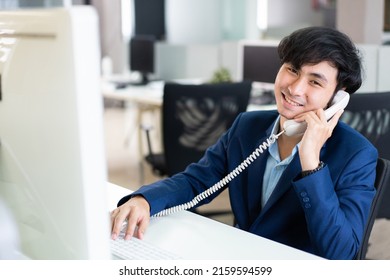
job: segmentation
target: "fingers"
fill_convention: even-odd
[[[150,207],[147,201],[142,197],[134,197],[124,204],[117,208],[111,212],[111,221],[112,229],[111,238],[115,240],[121,232],[124,222],[127,222],[124,239],[129,240],[133,235],[141,239],[142,239],[150,220]]]
[[[342,108],[341,110],[340,110],[337,112],[336,113],[329,121],[328,123],[331,125],[332,129],[333,130],[340,118],[344,111]]]
[[[307,129],[301,141],[301,144],[299,148],[299,152],[301,161],[301,165],[304,170],[308,170],[313,169],[318,166],[320,154],[320,151],[324,144],[327,140],[332,134],[335,127],[342,113],[342,110],[336,113],[328,122],[323,109],[319,109],[319,110],[308,112],[299,117],[307,123]]]
[[[146,219],[142,221],[139,225],[137,233],[138,233],[137,237],[140,239],[143,239],[143,237],[147,227],[148,227],[150,219]]]
[[[111,238],[115,240],[118,236],[122,228],[124,222],[126,221],[128,214],[125,214],[125,209],[122,209],[122,212],[121,209],[122,208],[117,208],[111,212],[111,223],[112,227],[111,232]]]
[[[325,129],[327,129],[328,133],[328,137],[330,137],[340,118],[344,111],[343,109],[338,111],[328,120],[326,119],[325,112],[323,109],[319,109],[316,113],[316,114],[319,118],[320,122],[323,124]]]
[[[344,111],[345,110],[340,110],[333,116],[328,120],[326,118],[325,112],[323,109],[319,109],[315,111],[310,111],[303,114],[293,119],[296,121],[301,122],[305,121],[308,125],[308,127],[316,128],[320,128],[321,127],[326,128],[330,132],[329,137],[332,132],[338,121]]]
[[[134,212],[130,215],[126,232],[125,237],[126,240],[130,238],[134,235],[136,237],[140,239],[143,239],[144,234],[149,224],[150,219],[149,215],[145,215],[141,212],[137,213],[136,211],[140,210],[142,211],[142,209],[132,209]]]

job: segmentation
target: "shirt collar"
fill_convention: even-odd
[[[278,143],[276,140],[275,143],[269,147],[269,152],[271,156],[275,159],[278,164],[281,163],[286,164],[286,165],[290,163],[297,152],[300,144],[300,142],[295,146],[290,155],[281,162],[278,147]],[[270,135],[279,133],[280,123],[280,116],[279,114],[275,121],[272,128],[271,133]]]

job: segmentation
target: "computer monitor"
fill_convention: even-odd
[[[165,11],[165,0],[133,0],[134,16],[134,31],[135,35],[143,35],[145,34],[152,35],[158,40],[164,40],[166,36]]]
[[[64,8],[0,11],[0,196],[10,210],[15,218],[19,233],[22,253],[25,257],[33,259],[106,259],[111,257],[109,242],[110,235],[106,191],[107,178],[103,126],[103,108],[100,87],[100,57],[97,15],[91,6],[76,6],[69,8]]]
[[[138,35],[130,38],[130,46],[129,50],[130,54],[129,59],[130,57],[130,70],[138,72],[141,74],[141,81],[138,83],[142,85],[149,83],[149,75],[155,73],[155,40],[154,36],[148,35]]]
[[[274,41],[262,41],[241,41],[239,47],[239,63],[238,61],[240,80],[249,80],[258,84],[266,90],[273,90],[274,81],[281,65],[277,50],[278,42]]]

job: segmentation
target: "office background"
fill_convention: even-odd
[[[385,29],[386,21],[384,15],[389,13],[390,6],[388,0],[340,0],[336,1],[290,0],[257,1],[252,0],[165,0],[166,34],[164,40],[160,40],[157,45],[157,60],[155,77],[165,79],[201,78],[208,79],[216,69],[223,66],[228,68],[234,78],[239,74],[235,54],[239,40],[277,40],[297,28],[310,25],[323,25],[334,26],[348,34],[358,44],[365,56],[365,63],[367,78],[360,91],[390,90],[390,85],[385,73],[389,73],[390,47],[383,45],[390,37]],[[39,0],[17,1],[5,0],[0,3],[3,7],[46,7],[62,5],[66,3],[94,5],[98,11],[100,19],[102,57],[109,57],[112,62],[112,69],[114,73],[128,72],[128,41],[134,31],[132,0],[113,1],[99,0],[84,1],[80,0]],[[129,127],[129,119],[133,117],[134,112],[130,108],[126,109],[119,104],[109,102],[105,111],[106,145],[110,181],[133,189],[139,185],[137,151],[138,142],[134,138],[125,145],[125,140]],[[390,259],[390,227],[389,222],[380,220],[374,227],[371,245],[368,252],[368,258],[381,259]],[[268,17],[262,30],[257,27],[257,2],[267,2]],[[145,183],[159,179],[146,169]],[[224,208],[226,203],[226,197],[222,196],[213,206]],[[221,222],[231,223],[231,217],[222,217]],[[128,22],[127,28],[123,23]],[[128,8],[125,12],[122,7]]]
[[[365,57],[366,79],[360,91],[365,92],[390,90],[390,80],[385,77],[390,67],[386,62],[390,57],[390,46],[382,46],[383,42],[390,41],[390,34],[385,27],[389,24],[389,0],[272,0],[163,0],[159,1],[147,0],[118,0],[114,1],[94,0],[3,0],[0,4],[2,8],[9,7],[45,7],[75,4],[90,4],[97,8],[100,21],[102,57],[111,59],[113,73],[129,73],[128,47],[130,38],[139,27],[135,24],[161,26],[160,21],[150,20],[163,17],[165,24],[165,36],[160,37],[156,47],[155,77],[163,79],[178,79],[197,78],[208,79],[212,73],[221,67],[227,68],[236,80],[240,74],[236,56],[238,45],[241,40],[279,40],[285,35],[298,28],[311,25],[320,25],[333,26],[348,34],[360,47]],[[142,21],[137,20],[135,9],[138,13],[144,9],[147,16],[141,16]],[[140,6],[136,10],[134,4]]]
[[[313,1],[270,1],[268,9],[273,12],[269,22],[270,27],[260,32],[253,23],[257,16],[253,13],[256,1],[204,1],[166,1],[167,17],[166,40],[158,43],[157,50],[157,64],[156,75],[166,79],[183,78],[199,78],[208,79],[216,68],[223,66],[229,68],[233,76],[238,75],[237,62],[234,58],[238,40],[248,41],[270,39],[277,40],[297,28],[309,25],[326,25],[331,26],[342,25],[341,29],[351,36],[365,55],[365,65],[368,76],[361,90],[363,92],[390,89],[385,78],[378,74],[381,63],[387,64],[390,59],[380,58],[388,50],[382,47],[382,43],[387,40],[384,30],[384,18],[372,15],[383,14],[384,1],[352,1],[341,1],[335,6],[312,8]],[[128,147],[123,145],[126,134],[129,129],[129,119],[134,112],[113,106],[106,109],[105,116],[107,131],[106,138],[110,181],[132,188],[139,185],[139,177],[136,152],[137,148],[136,140],[130,141]],[[390,223],[385,220],[378,220],[374,227],[367,256],[372,259],[390,259],[390,241],[388,237],[390,230]],[[227,195],[223,194],[212,206],[218,210],[226,210]],[[149,169],[145,169],[145,184],[158,179]],[[215,217],[225,223],[231,224],[233,219],[230,215]],[[349,10],[352,4],[357,8],[353,11]],[[297,9],[297,15],[290,12]],[[371,20],[361,20],[366,17]],[[252,18],[252,24],[248,23]]]
[[[384,62],[390,55],[390,46],[382,46],[382,43],[388,40],[388,33],[384,31],[385,1],[351,0],[336,1],[324,0],[276,0],[272,1],[260,0],[215,0],[211,1],[203,0],[165,0],[164,10],[165,22],[165,35],[156,43],[156,54],[155,77],[167,80],[195,78],[207,79],[218,69],[223,67],[229,70],[234,79],[238,80],[240,76],[237,54],[240,42],[245,41],[273,40],[277,41],[297,28],[313,25],[322,25],[335,27],[347,33],[359,46],[365,58],[366,78],[360,92],[367,92],[390,89],[390,82],[385,76],[390,66]],[[109,2],[102,0],[90,0],[92,4],[97,7],[101,21],[101,43],[102,55],[111,59],[114,73],[128,72],[128,41],[136,29],[136,18],[134,6],[138,0],[126,0]],[[154,11],[161,17],[161,3],[156,9],[149,8],[146,13],[151,18],[155,17]],[[148,0],[138,2],[157,2]]]

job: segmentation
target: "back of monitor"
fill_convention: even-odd
[[[40,259],[100,259],[109,258],[109,222],[106,204],[106,170],[104,150],[102,99],[100,93],[100,58],[97,15],[91,7],[80,6],[69,8],[0,11],[0,194],[15,217],[20,235],[22,252],[27,258]]]

